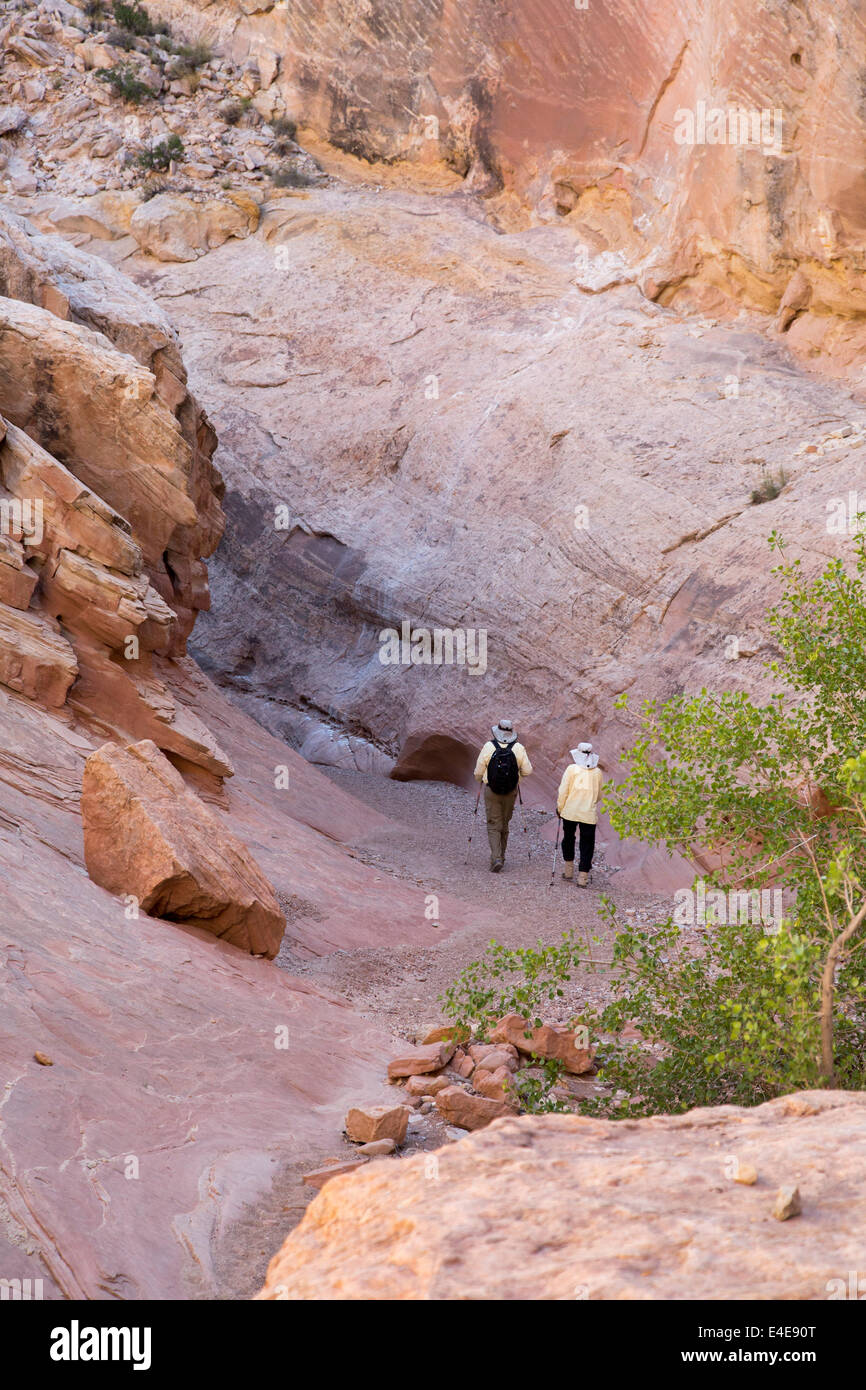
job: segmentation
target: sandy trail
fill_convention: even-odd
[[[479,909],[479,926],[448,935],[444,917],[442,943],[433,947],[406,945],[335,952],[313,959],[286,940],[276,965],[312,979],[351,1002],[353,1010],[411,1041],[443,1016],[438,998],[464,967],[486,950],[494,922],[496,939],[510,946],[556,941],[569,927],[590,935],[599,958],[608,954],[610,929],[602,928],[598,913],[600,894],[606,892],[629,921],[659,919],[670,911],[669,900],[624,888],[620,874],[606,866],[601,836],[591,890],[562,882],[560,858],[550,887],[555,815],[538,810],[516,809],[504,873],[490,874],[483,806],[479,808],[470,847],[467,843],[475,798],[471,793],[441,782],[397,782],[367,774],[325,768],[335,783],[392,819],[387,829],[366,833],[361,819],[351,852],[390,876],[419,885],[419,904],[427,894],[447,894]],[[303,1173],[332,1157],[350,1157],[354,1147],[337,1133],[330,1148],[282,1170],[266,1203],[248,1207],[225,1234],[216,1258],[223,1298],[250,1298],[262,1285],[267,1264],[316,1192],[301,1183]],[[436,1112],[413,1120],[404,1149],[388,1161],[443,1145],[451,1137]],[[550,1021],[564,1021],[581,1001],[604,997],[607,974],[581,971]]]
[[[554,941],[571,928],[593,940],[593,951],[603,960],[610,932],[599,917],[600,895],[608,895],[631,920],[649,920],[653,914],[668,915],[670,903],[658,895],[642,894],[625,888],[617,871],[606,864],[605,848],[611,841],[600,835],[590,890],[562,881],[560,856],[551,885],[555,814],[518,806],[513,817],[505,871],[491,874],[482,802],[474,821],[472,838],[474,795],[453,785],[430,782],[399,782],[359,773],[326,769],[332,779],[363,802],[391,817],[390,827],[365,835],[362,824],[352,851],[382,872],[419,885],[419,906],[427,894],[447,894],[479,909],[479,927],[443,935],[442,944],[431,948],[411,945],[333,953],[313,960],[301,959],[286,944],[277,962],[298,973],[309,975],[349,1000],[360,1015],[379,1020],[407,1039],[443,1017],[437,999],[465,966],[484,952],[490,940],[492,919],[497,940],[512,947]],[[606,976],[589,971],[581,973],[561,1004],[562,1021],[581,1000],[600,998]],[[438,918],[447,929],[447,911]]]

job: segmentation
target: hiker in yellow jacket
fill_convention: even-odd
[[[573,880],[576,833],[579,829],[579,859],[577,884],[586,887],[594,853],[598,803],[603,785],[603,776],[598,767],[598,755],[592,752],[592,744],[583,742],[570,752],[573,760],[563,775],[557,796],[557,810],[563,826],[562,852],[564,864],[563,879]]]

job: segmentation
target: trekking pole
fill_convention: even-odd
[[[521,808],[521,821],[525,837],[528,836],[528,830],[526,822],[525,811],[523,805],[519,782],[518,783],[518,798]],[[531,841],[527,838],[525,841],[528,853],[528,859],[531,864]]]
[[[482,786],[480,783],[473,814],[473,821],[471,822],[467,847],[467,855],[464,862],[468,865],[469,861],[471,844],[481,794]]]
[[[559,843],[560,816],[557,813],[557,830],[554,848],[554,854],[550,882],[549,880],[548,889],[552,886],[554,881]]]

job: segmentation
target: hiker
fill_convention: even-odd
[[[557,811],[562,819],[563,835],[561,846],[564,864],[563,879],[572,881],[574,872],[575,838],[579,829],[579,858],[577,886],[586,887],[593,860],[597,819],[597,807],[603,783],[603,776],[598,767],[598,755],[593,752],[591,743],[581,742],[576,749],[571,750],[572,761],[563,774],[557,797]]]
[[[511,820],[520,779],[531,774],[532,767],[524,746],[519,743],[511,719],[501,719],[491,730],[492,738],[482,746],[475,769],[475,779],[483,783],[488,837],[491,855],[490,870],[497,873],[503,869]]]

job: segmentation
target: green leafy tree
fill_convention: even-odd
[[[716,865],[706,880],[715,885],[759,890],[771,884],[787,890],[792,912],[772,941],[760,930],[731,937],[731,927],[715,928],[702,964],[682,968],[679,997],[663,996],[674,1011],[687,999],[687,989],[713,988],[721,978],[733,1002],[717,996],[711,1018],[729,1020],[728,1042],[738,1044],[738,1076],[752,1076],[758,1096],[799,1084],[865,1084],[861,965],[866,915],[866,639],[866,537],[854,538],[853,570],[834,558],[816,578],[806,578],[799,559],[790,560],[780,536],[772,534],[782,598],[767,616],[778,656],[769,665],[780,689],[763,705],[740,692],[708,693],[643,704],[640,736],[626,757],[630,775],[605,801],[617,832],[699,857]],[[659,1024],[662,992],[655,992],[655,1013],[645,977],[641,995],[650,1034],[670,1034],[672,1026]],[[632,936],[619,946],[620,963],[633,967],[642,950],[656,960],[654,943],[641,943]],[[730,1053],[716,1041],[704,1050],[704,1072],[712,1072],[716,1052]]]

